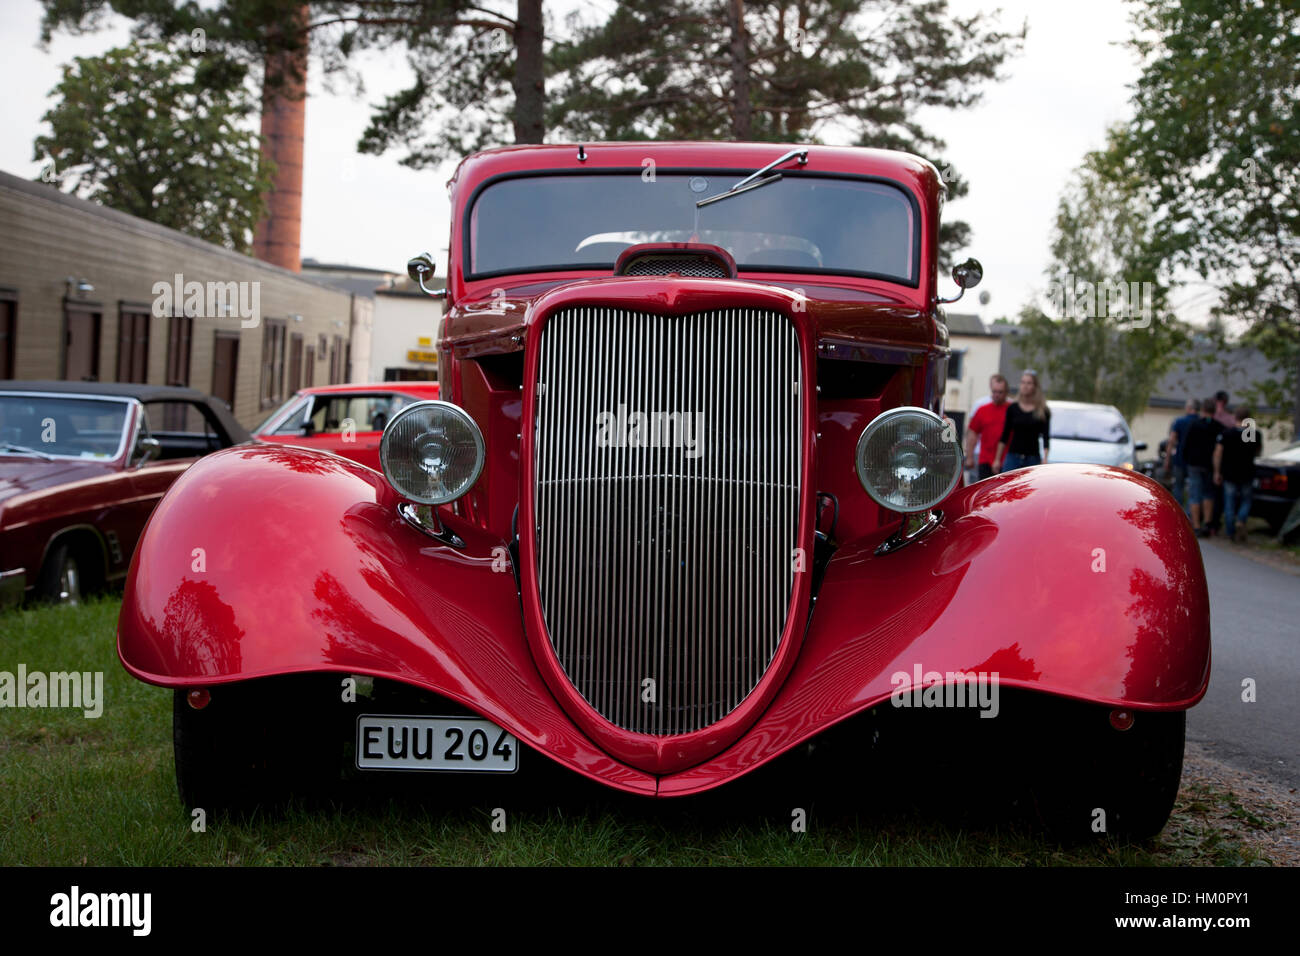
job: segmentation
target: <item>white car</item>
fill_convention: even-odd
[[[1115,406],[1069,401],[1049,401],[1051,416],[1049,462],[1054,463],[1084,463],[1103,464],[1132,469],[1137,468],[1137,452],[1148,448],[1145,442],[1134,442],[1131,431],[1121,412]]]

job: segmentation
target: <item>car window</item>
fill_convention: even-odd
[[[208,437],[215,435],[211,425],[201,410],[196,407],[192,402],[175,400],[155,400],[144,403],[150,422],[156,432],[169,432]]]
[[[300,401],[296,402],[294,406],[273,433],[282,435],[291,434],[302,434],[302,428],[303,416],[308,402]],[[258,431],[263,431],[270,423],[270,419],[260,427]],[[282,408],[271,417],[275,419],[280,413]]]
[[[0,396],[0,454],[20,454],[11,447],[6,451],[4,445],[31,449],[41,454],[79,458],[114,458],[119,454],[126,439],[125,428],[129,403],[120,401],[18,394]]]
[[[379,395],[326,395],[316,396],[310,418],[313,434],[335,434],[347,430],[350,424],[352,430],[357,432],[382,431],[394,414],[411,401],[406,396],[391,394]]]
[[[1059,406],[1049,406],[1051,411],[1051,437],[1055,439],[1118,443],[1129,441],[1129,432],[1123,417],[1114,409],[1103,407],[1072,408]]]

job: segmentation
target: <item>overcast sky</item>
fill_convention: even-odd
[[[1016,0],[1001,0],[1001,20],[1009,28],[1027,20],[1030,32],[1022,54],[1004,66],[1005,81],[986,86],[983,103],[966,111],[927,111],[922,122],[949,143],[948,154],[972,186],[969,195],[946,208],[973,226],[968,253],[982,260],[990,303],[981,309],[972,293],[955,310],[980,312],[986,320],[1014,315],[1044,281],[1051,223],[1061,188],[1086,151],[1101,146],[1107,126],[1130,116],[1127,87],[1138,75],[1132,55],[1120,45],[1132,32],[1123,0],[1094,0],[1085,6]],[[411,254],[429,249],[439,258],[439,275],[444,274],[449,212],[445,184],[453,167],[415,172],[399,165],[395,156],[361,156],[354,149],[375,101],[407,84],[403,57],[389,52],[358,61],[366,86],[365,97],[354,98],[345,83],[327,93],[317,69],[311,77],[304,176],[302,255],[320,260],[401,271]],[[6,93],[0,101],[0,169],[26,177],[38,175],[40,163],[32,159],[32,146],[62,65],[76,55],[95,55],[127,39],[124,26],[83,37],[58,36],[44,52],[37,47],[40,6],[37,0],[0,0],[0,53]],[[547,5],[557,16],[577,6],[594,9],[613,0],[565,0]],[[951,0],[952,10],[962,13],[995,9],[997,4],[980,0]]]

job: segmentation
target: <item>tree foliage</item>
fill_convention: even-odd
[[[1284,390],[1293,397],[1295,427],[1300,428],[1300,158],[1300,5],[1292,0],[1141,0],[1133,16],[1138,33],[1131,45],[1142,59],[1143,72],[1134,89],[1135,116],[1121,143],[1124,154],[1145,183],[1145,198],[1164,227],[1167,261],[1194,270],[1221,290],[1220,317],[1246,320],[1252,329],[1245,339],[1265,351],[1282,369],[1280,379],[1263,386],[1275,396]]]
[[[79,57],[63,68],[62,79],[52,92],[58,102],[43,116],[51,132],[34,140],[35,159],[47,161],[46,176],[77,195],[244,253],[249,250],[253,228],[265,210],[262,195],[270,185],[271,170],[261,154],[257,137],[246,126],[255,105],[243,86],[243,74],[224,61],[214,61],[152,43],[109,50],[103,57]]]
[[[1004,30],[986,15],[955,16],[943,0],[907,4],[878,0],[625,0],[602,22],[575,26],[572,38],[553,50],[553,90],[548,99],[548,126],[576,140],[731,140],[812,143],[828,140],[915,152],[949,171],[949,199],[962,195],[969,186],[941,157],[945,142],[917,120],[923,107],[967,108],[979,101],[983,84],[998,78],[998,68],[1019,49],[1025,33]],[[945,255],[964,245],[970,231],[965,223],[946,223],[942,243]]]
[[[1045,389],[1055,398],[1116,405],[1130,421],[1145,407],[1157,382],[1173,363],[1188,337],[1168,313],[1168,276],[1162,271],[1164,235],[1142,198],[1141,182],[1113,147],[1089,154],[1061,196],[1054,225],[1047,302],[1029,304],[1020,314],[1023,333],[1014,338],[1023,360],[1043,373]]]

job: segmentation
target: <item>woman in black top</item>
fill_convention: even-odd
[[[1008,406],[1003,432],[995,454],[995,471],[1000,473],[1046,462],[1050,441],[1050,412],[1040,386],[1037,372],[1031,369],[1024,372],[1021,379],[1017,402]],[[1040,435],[1042,442],[1042,454],[1038,453]]]

